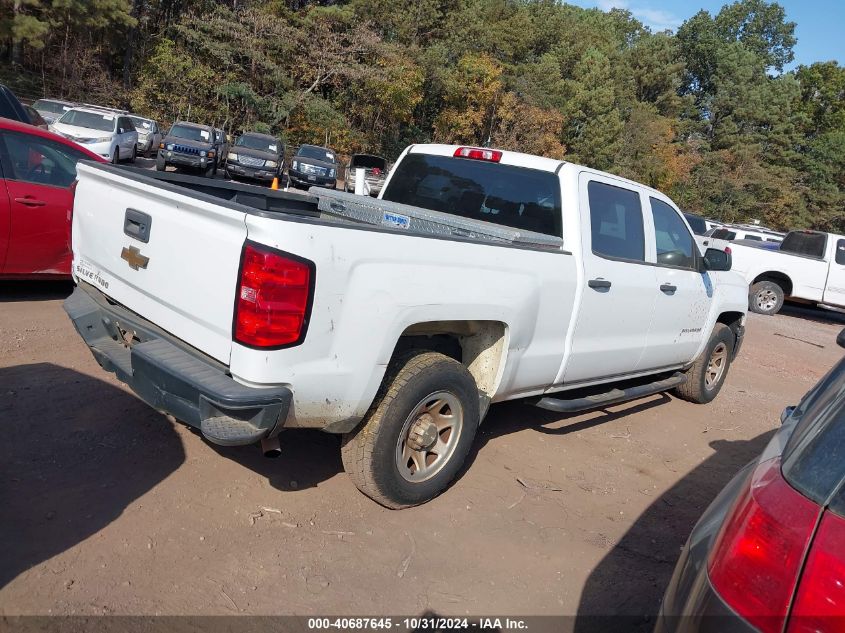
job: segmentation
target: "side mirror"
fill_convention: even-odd
[[[838,345],[843,348],[845,348],[845,329],[843,329],[838,335],[836,340]]]
[[[708,248],[705,252],[703,259],[705,270],[714,271],[730,271],[732,266],[732,257],[730,252],[712,248]]]

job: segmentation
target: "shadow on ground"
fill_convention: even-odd
[[[574,629],[575,633],[593,633],[651,631],[663,595],[682,547],[699,517],[714,498],[742,467],[761,453],[775,431],[769,431],[751,440],[719,440],[709,443],[715,453],[688,473],[642,513],[628,531],[590,574],[584,585]]]
[[[324,433],[318,430],[300,429],[284,431],[280,436],[282,452],[278,458],[265,458],[257,445],[224,447],[208,443],[220,456],[233,461],[266,478],[273,488],[287,492],[313,488],[343,471],[340,453],[340,436]]]
[[[183,447],[171,424],[163,417],[129,394],[107,383],[69,369],[46,363],[0,368],[0,483],[0,588],[26,570],[71,548],[110,524],[132,503],[177,469],[184,461]]]
[[[12,302],[58,300],[63,299],[70,295],[74,287],[72,281],[47,281],[17,280],[13,281],[5,280],[0,282],[0,302]]]
[[[841,312],[798,303],[785,303],[778,314],[780,315],[808,320],[821,323],[845,325],[845,312]]]

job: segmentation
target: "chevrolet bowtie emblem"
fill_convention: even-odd
[[[124,247],[121,253],[121,258],[125,260],[133,270],[146,269],[149,261],[148,257],[141,255],[140,250],[134,246]]]

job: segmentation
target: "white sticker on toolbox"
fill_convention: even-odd
[[[385,211],[383,213],[382,224],[404,229],[408,229],[410,226],[410,217]]]

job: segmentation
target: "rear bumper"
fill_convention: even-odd
[[[239,445],[250,444],[279,433],[286,418],[292,397],[292,391],[286,387],[253,388],[242,385],[229,376],[224,366],[169,336],[151,323],[122,307],[109,304],[102,293],[82,282],[64,302],[64,308],[99,364],[131,388],[141,399],[154,408],[199,429],[209,441],[222,445]],[[134,342],[130,346],[124,342],[127,337]]]

